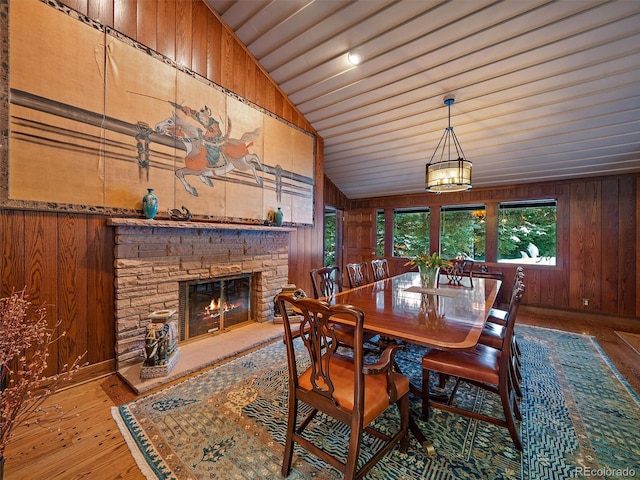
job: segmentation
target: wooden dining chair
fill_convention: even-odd
[[[501,347],[506,330],[506,325],[509,320],[508,310],[501,310],[493,307],[490,312],[480,337],[478,343],[495,348]],[[517,340],[517,336],[514,330],[512,337],[512,347],[510,351],[513,358],[513,372],[515,389],[518,396],[522,398],[521,384],[522,380],[521,369],[521,350]],[[514,277],[510,298],[513,301],[515,290],[519,281],[523,283],[525,275],[523,268],[519,266]]]
[[[310,272],[312,282],[314,297],[317,299],[330,296],[342,292],[342,276],[340,268],[336,266],[324,267],[316,269],[312,269]]]
[[[496,307],[490,309],[488,321],[502,325],[506,324],[505,319],[509,310],[500,309]],[[515,273],[513,281],[511,285],[511,295],[512,295],[518,281],[522,281],[524,277],[524,270],[522,266],[518,266]]]
[[[315,299],[332,296],[343,291],[342,284],[342,275],[339,267],[334,266],[332,267],[324,267],[311,270],[311,276],[314,294]],[[354,344],[354,331],[353,327],[349,325],[340,324],[335,327],[338,340],[340,344],[346,347],[353,348]],[[364,333],[364,341],[371,344],[376,334]]]
[[[354,288],[365,285],[370,283],[370,278],[369,274],[368,265],[365,261],[360,263],[348,263],[345,268],[346,270],[350,288]]]
[[[504,310],[494,307],[490,309],[489,314],[485,328],[485,334],[491,336],[502,336],[504,331],[503,327],[506,325],[506,318],[509,310]],[[518,281],[524,281],[525,276],[523,267],[518,266],[513,280],[510,298],[513,298],[513,294]],[[514,333],[514,350],[518,357],[522,354],[518,344],[516,335]]]
[[[475,262],[470,259],[456,259],[450,260],[448,265],[440,268],[438,274],[438,284],[461,285],[463,284],[463,279],[468,277],[469,281],[467,286],[473,287],[473,267]]]
[[[401,452],[406,452],[408,441],[409,411],[408,407],[409,379],[393,369],[395,352],[399,345],[390,346],[384,351],[376,363],[364,364],[363,332],[364,312],[355,306],[340,304],[331,306],[324,301],[312,299],[295,300],[289,296],[279,294],[278,299],[283,316],[289,376],[288,421],[281,475],[287,476],[290,472],[294,447],[296,443],[340,471],[346,479],[358,479],[363,477],[382,457],[399,443]],[[349,445],[347,450],[324,448],[324,444],[314,443],[311,435],[306,435],[306,431],[314,428],[313,419],[320,412],[350,427]],[[342,356],[337,351],[335,325],[339,324],[342,318],[354,324],[355,345],[352,356]],[[372,427],[372,422],[395,404],[399,413],[399,427],[385,433]],[[358,468],[362,442],[365,434],[375,437],[375,452],[367,452],[367,460]],[[287,304],[302,314],[303,320],[297,325],[289,321]],[[301,402],[312,410],[298,422]],[[299,367],[301,363],[309,366],[300,371]],[[294,341],[294,336],[300,336],[302,341]]]
[[[388,263],[388,259],[375,259],[371,261],[371,265],[373,277],[373,281],[377,281],[391,277],[390,276],[390,272]]]
[[[422,410],[424,418],[428,418],[430,408],[437,408],[479,420],[489,422],[507,428],[516,449],[522,451],[522,445],[515,421],[521,419],[514,382],[511,349],[516,316],[525,288],[525,284],[520,281],[516,285],[507,316],[506,330],[500,349],[478,344],[473,350],[457,351],[446,351],[434,349],[425,353],[422,359]],[[460,382],[465,382],[498,394],[501,401],[504,418],[496,417],[455,405],[453,400]],[[447,402],[438,402],[430,399],[429,388],[430,371],[458,378]]]
[[[368,265],[365,261],[360,263],[350,263],[346,265],[346,270],[350,288],[354,288],[365,285],[370,283]],[[381,336],[374,342],[374,336],[369,337],[365,342],[374,345],[381,351],[385,349],[389,345],[397,342],[389,337]],[[388,268],[385,269],[383,265],[382,269],[388,272]]]

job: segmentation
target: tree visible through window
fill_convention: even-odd
[[[473,260],[485,260],[485,224],[486,210],[484,205],[464,205],[466,206],[441,207],[440,240],[440,255],[444,258],[451,259],[460,255]]]
[[[534,263],[548,265],[556,265],[557,209],[557,204],[556,200],[512,203],[503,203],[499,204],[498,241],[498,260],[502,262]]]
[[[394,218],[393,233],[393,255],[396,257],[409,257],[418,256],[425,253],[430,253],[430,212],[428,208],[421,208],[419,209],[396,209],[393,213]]]
[[[376,217],[376,257],[384,257],[385,233],[385,214],[384,210],[378,210]]]
[[[324,266],[334,266],[336,261],[336,211],[332,209],[326,209],[324,217]]]

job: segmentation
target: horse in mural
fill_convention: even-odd
[[[211,116],[211,112],[206,106],[198,111],[172,103],[176,108],[190,118],[196,121],[200,125],[196,125],[172,112],[171,116],[157,123],[154,129],[156,133],[167,136],[182,143],[186,152],[184,159],[185,166],[176,170],[175,174],[190,194],[198,197],[198,191],[186,180],[185,176],[197,176],[205,185],[213,187],[213,180],[215,176],[223,175],[235,169],[242,171],[251,170],[256,183],[259,187],[263,187],[262,178],[258,175],[258,171],[268,172],[268,168],[261,164],[258,154],[250,153],[248,149],[260,133],[259,129],[245,133],[238,139],[230,138],[231,123],[228,119],[227,134],[223,135],[216,120]]]

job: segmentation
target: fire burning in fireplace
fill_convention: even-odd
[[[209,305],[205,306],[203,311],[198,314],[198,320],[201,322],[217,322],[219,324],[219,319],[222,314],[227,313],[237,308],[243,308],[241,303],[236,304],[227,302],[228,301],[222,302],[220,298],[212,299]],[[220,326],[207,330],[210,332],[218,331]]]
[[[238,276],[212,279],[206,281],[182,282],[180,286],[179,311],[179,341],[188,341],[203,335],[222,332],[228,329],[251,321],[251,275],[242,275]]]

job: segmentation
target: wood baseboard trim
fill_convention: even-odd
[[[63,387],[59,388],[58,391],[84,384],[105,377],[115,374],[115,359],[111,359],[109,360],[81,367],[77,372],[75,372],[70,382],[66,383]]]
[[[593,312],[585,312],[573,310],[567,310],[554,308],[523,305],[521,305],[520,310],[525,311],[530,314],[535,314],[549,316],[559,316],[567,318],[597,322],[605,322],[608,324],[614,323],[622,326],[627,325],[637,327],[640,323],[640,317],[615,315]]]

